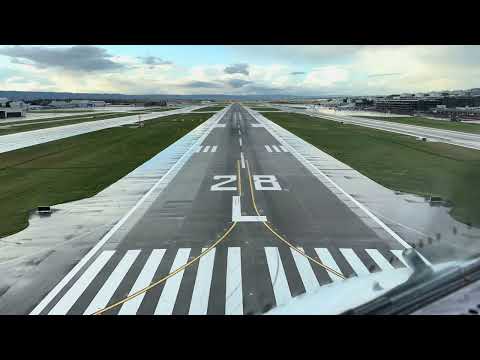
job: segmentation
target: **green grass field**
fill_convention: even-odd
[[[212,114],[180,114],[146,121],[143,128],[118,127],[81,135],[0,154],[0,182],[2,190],[0,194],[0,237],[20,231],[28,225],[28,212],[40,205],[54,205],[92,196],[118,180],[209,118]]]
[[[480,134],[480,124],[460,122],[453,122],[441,120],[436,120],[420,117],[390,117],[360,116],[356,117],[360,117],[386,121],[407,124],[423,126],[449,130],[459,131],[463,132],[476,133]]]
[[[225,106],[211,106],[207,107],[195,110],[193,112],[211,111],[219,111],[225,108]]]
[[[268,113],[266,117],[339,160],[354,168],[383,186],[395,190],[422,195],[434,195],[453,202],[451,213],[453,217],[464,223],[480,226],[480,156],[480,151],[468,149],[442,143],[422,142],[411,137],[357,126],[344,124],[299,114],[281,113]]]
[[[55,118],[32,120],[33,121],[16,122],[4,125],[9,125],[21,123],[24,124],[29,124],[27,125],[18,126],[7,128],[0,128],[0,136],[10,134],[34,130],[73,124],[92,121],[103,120],[113,118],[118,118],[138,114],[142,114],[145,112],[132,112],[128,113],[115,113],[103,114],[96,115],[92,117],[92,115],[86,115],[81,117]],[[54,121],[56,120],[63,120],[61,121]]]

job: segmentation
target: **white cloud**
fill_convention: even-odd
[[[303,85],[310,88],[321,88],[333,86],[338,83],[347,81],[349,77],[348,71],[344,68],[336,66],[326,66],[322,67],[315,68],[307,74],[303,82]]]

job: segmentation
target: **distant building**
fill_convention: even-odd
[[[88,100],[71,100],[70,103],[71,106],[74,107],[85,108],[90,107],[92,106],[90,101]]]
[[[11,101],[6,98],[0,98],[0,119],[3,119],[13,117],[22,117],[26,115],[27,107],[27,105],[22,101]]]
[[[70,103],[70,102],[65,101],[61,101],[53,100],[47,105],[54,108],[68,108],[72,106]]]
[[[91,102],[90,100],[90,104],[94,107],[104,107],[108,104],[104,101],[96,101],[92,100]]]
[[[431,96],[425,97],[414,97],[388,96],[384,98],[377,98],[375,101],[375,110],[382,112],[388,112],[402,114],[412,114],[416,112],[427,112],[437,108],[439,105],[443,105],[447,108],[463,107],[468,106],[480,106],[480,96],[445,96],[435,97]]]

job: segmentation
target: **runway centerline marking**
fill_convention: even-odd
[[[244,152],[240,152],[241,160],[241,166],[244,170],[245,168],[245,161],[243,153]]]

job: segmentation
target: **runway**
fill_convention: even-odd
[[[352,199],[348,199],[335,184],[325,185],[299,157],[295,150],[281,140],[263,123],[258,121],[242,106],[234,104],[199,143],[194,145],[193,153],[163,190],[133,210],[68,272],[53,282],[50,290],[42,296],[42,301],[31,304],[29,314],[155,314],[159,315],[214,314],[224,315],[261,314],[302,294],[314,292],[320,287],[352,277],[407,267],[401,253],[408,245],[395,233]],[[35,292],[35,282],[28,285],[28,291]]]

